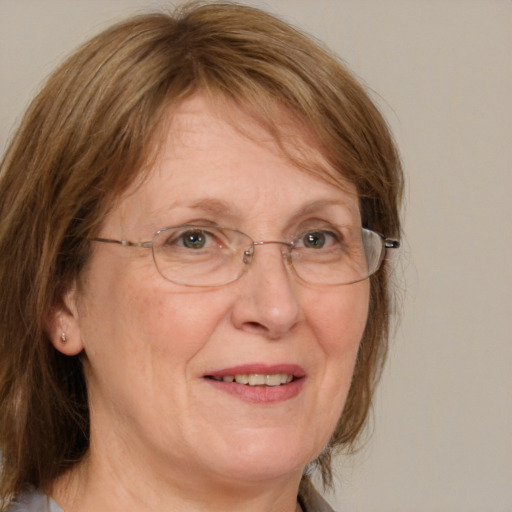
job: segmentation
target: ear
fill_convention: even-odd
[[[79,354],[83,349],[79,318],[77,304],[77,289],[74,284],[63,296],[59,301],[49,312],[46,322],[47,332],[51,342],[58,351],[66,355],[71,356]]]

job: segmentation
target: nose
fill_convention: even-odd
[[[289,245],[281,242],[254,242],[254,252],[249,256],[251,265],[247,272],[239,282],[241,292],[234,305],[232,313],[233,322],[236,327],[245,331],[262,335],[270,339],[276,339],[284,337],[287,333],[291,332],[300,319],[301,310],[297,292],[297,282],[293,278],[289,267],[290,263],[288,255],[284,246]]]

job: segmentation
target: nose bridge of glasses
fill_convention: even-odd
[[[285,241],[269,240],[271,241],[253,241],[250,247],[244,251],[244,263],[249,264],[251,263],[254,257],[254,247],[256,246],[269,245],[273,244],[274,245],[280,245],[285,246],[286,250],[281,251],[287,262],[290,263],[290,255],[293,244]]]
[[[289,248],[293,247],[292,246],[292,244],[288,242],[282,241],[277,241],[272,240],[268,241],[257,241],[253,242],[253,246],[270,244],[274,244],[283,245]]]

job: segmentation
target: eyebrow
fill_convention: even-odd
[[[236,215],[238,210],[231,205],[225,201],[219,199],[211,198],[203,198],[192,203],[188,205],[182,205],[192,209],[199,210],[215,215],[227,215],[232,216]]]
[[[191,209],[202,211],[208,214],[227,217],[236,218],[241,216],[239,209],[226,201],[214,198],[202,198],[186,206]],[[290,220],[292,221],[298,218],[302,217],[326,207],[333,206],[337,206],[342,207],[358,217],[359,213],[358,203],[354,204],[339,198],[333,198],[331,199],[321,199],[310,201],[291,214]]]
[[[294,217],[298,217],[303,216],[320,209],[329,206],[340,206],[347,209],[352,213],[357,214],[359,213],[358,209],[359,208],[355,209],[353,204],[350,203],[341,199],[319,199],[307,203],[303,206],[295,213]],[[358,203],[354,206],[358,207]]]

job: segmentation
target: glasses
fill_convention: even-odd
[[[397,249],[400,245],[398,240],[391,239],[364,228],[348,226],[332,226],[303,230],[288,241],[254,241],[247,235],[238,230],[214,225],[197,225],[187,224],[158,230],[154,235],[152,241],[140,242],[102,238],[92,238],[96,242],[118,244],[128,247],[151,248],[156,269],[164,278],[176,284],[201,287],[212,287],[227,284],[237,280],[248,270],[255,256],[255,247],[270,244],[279,245],[285,261],[302,281],[315,285],[347,285],[367,279],[378,270],[388,249]]]

